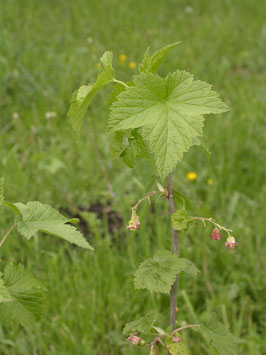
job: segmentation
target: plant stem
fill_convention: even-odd
[[[231,234],[229,233],[233,231],[220,225],[212,218],[200,217],[194,217],[193,216],[194,220],[198,220],[202,221],[203,225],[204,223],[204,227],[206,226],[205,223],[205,221],[209,222],[216,226],[219,230],[221,230],[225,231],[228,235],[230,238]]]
[[[8,236],[16,226],[16,224],[12,225],[12,226],[5,235],[2,239],[0,243],[0,249],[1,247],[5,241]]]
[[[173,330],[172,333],[173,334],[184,329],[194,327],[199,327],[201,326],[197,324],[193,324],[191,325],[187,325],[177,329]]]
[[[170,292],[170,324],[172,325],[173,329],[175,329],[176,321],[176,298],[178,286],[178,276],[177,276],[175,281]],[[175,213],[175,207],[173,193],[173,189],[172,176],[170,173],[167,177],[168,193],[169,204],[169,208],[170,216],[174,213]],[[177,255],[179,254],[179,246],[178,231],[177,231],[172,228],[172,243],[173,253]]]
[[[149,198],[153,196],[156,194],[162,194],[162,192],[160,191],[152,191],[150,192],[149,192],[142,198],[130,209],[135,210],[136,210],[140,203],[147,199],[151,199]]]
[[[115,79],[113,79],[113,83],[114,82],[118,83],[126,87],[127,89],[128,85],[127,84],[119,80]]]

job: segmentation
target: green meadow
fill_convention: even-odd
[[[180,236],[180,256],[193,260],[201,272],[195,279],[187,275],[180,276],[178,295],[178,325],[205,320],[211,312],[216,312],[220,320],[237,338],[239,355],[259,355],[265,353],[264,331],[265,321],[265,244],[263,240],[265,232],[265,172],[263,154],[265,146],[265,43],[266,39],[265,4],[262,0],[189,0],[123,0],[9,0],[0,2],[0,175],[5,177],[7,199],[11,201],[37,200],[61,209],[62,213],[81,216],[81,228],[96,252],[82,250],[50,236],[38,234],[28,242],[14,230],[1,249],[1,270],[10,258],[20,262],[45,284],[47,297],[44,317],[40,322],[28,328],[0,322],[0,354],[7,355],[51,354],[122,355],[147,354],[147,350],[132,346],[125,341],[122,331],[125,324],[140,317],[147,310],[160,309],[160,327],[168,325],[169,297],[134,289],[133,275],[139,264],[159,249],[169,249],[171,235],[167,200],[150,205],[144,202],[140,209],[141,228],[136,234],[126,230],[131,206],[144,195],[151,176],[156,174],[151,161],[142,161],[132,170],[111,155],[111,137],[105,134],[108,110],[105,104],[112,87],[107,88],[94,99],[87,113],[79,143],[75,140],[67,115],[72,92],[80,86],[96,80],[98,60],[105,50],[113,51],[116,77],[126,81],[138,71],[131,62],[138,64],[148,46],[154,51],[170,43],[182,41],[171,53],[158,72],[162,75],[177,69],[184,69],[194,74],[195,78],[211,83],[231,110],[225,114],[207,117],[205,131],[212,154],[210,163],[200,147],[193,147],[177,167],[173,177],[177,188],[194,201],[194,215],[212,217],[233,231],[239,247],[229,252],[223,244],[210,239],[211,226],[198,225],[193,234]],[[184,331],[192,354],[218,354],[201,337],[197,331]],[[0,233],[1,238],[13,223],[13,215],[1,208]],[[187,172],[195,172],[197,176],[193,182],[187,178]],[[119,58],[121,53],[127,57],[123,62]]]

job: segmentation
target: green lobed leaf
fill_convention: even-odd
[[[149,53],[149,49],[148,47],[146,51],[142,62],[139,67],[139,73],[146,72],[156,73],[156,72],[160,66],[164,61],[172,49],[176,46],[182,42],[177,42],[166,46],[162,48],[156,52],[150,57]]]
[[[168,337],[165,341],[165,343],[166,347],[171,355],[188,355],[189,353],[188,347],[187,346],[184,340],[178,343],[176,343],[173,341],[173,337]]]
[[[112,64],[113,54],[110,52],[105,52],[100,60],[100,67],[98,77],[96,81],[92,84],[80,87],[79,89],[74,92],[72,96],[70,108],[68,112],[68,116],[75,134],[79,137],[80,130],[82,125],[82,121],[86,111],[90,103],[95,96],[99,91],[102,88],[108,84],[113,81],[113,69]]]
[[[178,209],[171,217],[172,225],[174,229],[179,231],[183,230],[187,230],[191,224],[194,224],[194,218],[188,215],[187,211],[185,209],[181,208],[182,209]]]
[[[77,219],[69,219],[62,215],[58,211],[47,204],[43,204],[37,201],[31,201],[25,205],[21,203],[16,203],[15,206],[19,210],[20,214],[19,216],[16,216],[15,221],[18,230],[26,239],[30,239],[37,231],[40,231],[63,239],[71,243],[75,244],[79,246],[87,249],[94,250],[92,247],[75,227],[65,223],[77,223]]]
[[[129,335],[134,332],[138,332],[146,334],[149,333],[159,314],[152,311],[151,311],[147,313],[139,319],[126,324],[126,325],[123,330],[123,334],[125,335]]]
[[[156,253],[153,258],[149,258],[140,264],[134,276],[134,284],[136,289],[147,289],[152,292],[169,293],[177,275],[179,273],[183,271],[187,271],[188,273],[193,274],[196,268],[193,269],[192,264],[187,263],[186,259],[178,258],[176,255],[169,251],[164,250]]]
[[[209,344],[213,345],[218,351],[222,355],[236,355],[236,340],[234,336],[230,333],[228,329],[223,326],[223,324],[217,321],[217,317],[215,313],[212,313],[207,323],[208,324],[201,324],[200,329],[201,334],[208,340]]]
[[[227,111],[228,107],[222,102],[217,93],[211,90],[211,86],[201,81],[194,81],[192,75],[184,71],[178,70],[164,78],[148,72],[142,73],[134,77],[134,87],[129,87],[118,96],[118,100],[112,104],[110,116],[108,124],[108,130],[112,132],[137,128],[141,127],[141,133],[144,139],[149,140],[150,148],[155,156],[155,162],[161,178],[164,179],[175,167],[178,160],[182,159],[184,152],[188,151],[193,144],[193,138],[202,135],[202,129],[204,120],[203,115],[213,113],[221,113]]]
[[[4,300],[2,287],[0,287],[0,320],[4,322],[10,321],[14,321],[19,324],[26,326],[41,319],[43,312],[45,299],[43,286],[39,283],[29,271],[24,269],[24,265],[11,263],[5,267],[3,281],[2,285],[6,288],[4,292],[8,294],[8,298],[4,296]]]

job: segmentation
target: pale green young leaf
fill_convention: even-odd
[[[171,217],[172,225],[174,229],[179,231],[183,230],[187,230],[190,225],[194,223],[194,218],[188,215],[187,211],[185,209],[181,208],[182,209],[178,209]]]
[[[134,284],[136,289],[148,289],[149,291],[163,293],[169,293],[172,286],[175,280],[177,274],[184,270],[184,262],[174,254],[169,251],[160,251],[155,254],[153,258],[149,258],[140,264],[134,276]]]
[[[215,313],[212,313],[207,323],[200,326],[200,331],[203,336],[208,340],[209,344],[213,345],[218,351],[222,355],[236,355],[236,339],[223,324],[218,321]]]
[[[175,167],[178,160],[182,159],[184,152],[188,151],[193,144],[193,138],[202,135],[202,129],[204,120],[203,114],[217,113],[226,112],[228,108],[219,97],[217,93],[211,91],[211,86],[201,81],[194,81],[192,75],[183,71],[177,71],[172,74],[170,74],[164,79],[158,76],[148,72],[135,76],[134,81],[135,86],[128,88],[118,96],[118,100],[112,104],[110,118],[108,124],[108,131],[118,131],[142,127],[141,132],[143,138],[149,140],[150,148],[155,156],[155,161],[161,178],[164,179]]]
[[[43,312],[45,299],[43,287],[33,276],[30,272],[24,269],[23,265],[11,263],[6,266],[3,279],[4,285],[8,294],[9,298],[3,301],[0,295],[0,320],[4,322],[10,321],[14,321],[19,324],[26,326],[41,319]]]
[[[79,246],[87,249],[94,250],[82,235],[75,227],[65,223],[77,222],[77,220],[69,219],[62,215],[58,211],[47,204],[43,204],[37,201],[29,202],[25,205],[21,203],[16,203],[15,206],[19,209],[20,215],[16,217],[15,221],[18,230],[26,239],[30,239],[37,231],[40,231],[63,239],[71,243],[75,244]]]
[[[150,57],[149,52],[149,47],[146,51],[142,62],[139,67],[139,72],[147,72],[156,73],[156,72],[160,66],[164,61],[172,49],[176,46],[182,42],[177,42],[166,46],[162,48],[156,52]]]
[[[95,96],[99,91],[102,88],[108,84],[113,81],[113,73],[112,60],[113,56],[111,52],[105,52],[100,61],[100,65],[99,74],[97,80],[92,84],[86,86],[82,86],[74,92],[72,96],[70,108],[68,112],[68,116],[70,119],[71,124],[74,131],[78,138],[81,129],[83,118],[88,107],[90,103]]]
[[[165,343],[166,347],[171,355],[187,355],[189,354],[189,350],[184,340],[180,341],[182,342],[177,343],[173,341],[173,337],[168,337],[165,341]]]
[[[138,332],[145,334],[149,333],[156,320],[159,314],[152,311],[151,311],[147,313],[139,319],[138,320],[127,323],[123,330],[123,334],[126,335],[130,335],[131,333]]]

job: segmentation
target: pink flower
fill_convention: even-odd
[[[140,229],[140,223],[139,218],[134,210],[132,212],[131,219],[130,219],[126,228],[130,230],[134,231],[138,229]]]
[[[145,345],[145,341],[141,339],[141,338],[134,334],[132,335],[128,338],[127,337],[127,341],[134,345]]]
[[[236,241],[235,243],[235,238],[231,236],[229,237],[228,237],[226,242],[225,245],[227,249],[232,249],[236,247],[237,245]]]
[[[180,337],[176,335],[175,337],[174,335],[172,339],[174,343],[180,343],[181,342],[181,338]]]
[[[220,240],[222,236],[219,230],[220,229],[214,228],[216,229],[213,229],[210,236],[211,238],[216,240]]]

